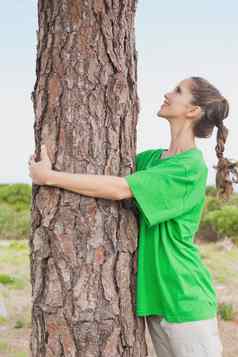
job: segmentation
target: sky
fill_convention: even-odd
[[[233,0],[218,2],[213,0],[194,2],[183,0],[174,2],[146,1],[139,0],[135,19],[136,45],[138,53],[138,83],[137,88],[140,101],[140,110],[137,129],[137,152],[153,148],[168,148],[170,141],[170,128],[167,120],[156,115],[164,99],[164,94],[173,89],[178,82],[191,76],[201,76],[207,79],[220,90],[230,103],[230,113],[224,122],[230,132],[225,147],[224,157],[238,160],[237,136],[238,132],[238,23],[237,19],[238,7],[238,2]],[[2,2],[0,16],[0,57],[1,73],[0,98],[1,102],[0,139],[0,183],[12,183],[19,182],[32,184],[28,172],[28,158],[34,151],[34,116],[31,96],[36,78],[35,71],[36,61],[37,1],[26,0]],[[196,139],[196,144],[202,151],[209,170],[208,179],[208,184],[214,184],[216,171],[213,167],[217,162],[215,151],[216,139],[216,127],[211,138],[206,139]]]

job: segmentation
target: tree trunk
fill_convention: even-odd
[[[30,344],[32,357],[51,356],[108,357],[125,356],[142,357],[147,356],[144,319],[135,316],[135,283],[137,260],[136,254],[138,234],[137,220],[131,200],[116,201],[89,197],[55,187],[32,185],[32,228],[30,238],[30,252],[32,295],[32,328]],[[69,0],[65,1],[49,0],[38,0],[38,17],[36,73],[36,80],[32,97],[35,115],[34,129],[37,160],[40,152],[40,144],[46,143],[54,170],[74,173],[124,176],[133,172],[136,141],[136,127],[139,108],[137,93],[137,53],[135,47],[134,21],[136,9],[136,0]]]

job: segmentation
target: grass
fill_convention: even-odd
[[[238,289],[238,248],[235,244],[231,250],[225,250],[218,245],[213,243],[204,243],[199,245],[199,248],[201,255],[203,261],[208,268],[216,285],[220,285],[223,291],[220,292],[218,296],[219,297],[218,306],[218,313],[221,319],[225,320],[225,321],[237,319],[238,309],[238,303],[236,298]]]
[[[9,346],[7,342],[0,340],[0,352],[8,352],[9,348]]]
[[[201,256],[203,261],[209,269],[213,277],[216,282],[221,283],[228,285],[238,286],[238,247],[234,247],[230,250],[226,251],[222,249],[217,245],[212,243],[204,243],[199,246]]]
[[[28,240],[17,241],[13,240],[11,241],[0,241],[0,284],[1,288],[0,293],[0,298],[4,303],[8,314],[6,318],[0,316],[0,326],[5,328],[0,333],[0,356],[9,357],[25,357],[29,356],[29,348],[24,348],[31,324],[31,294],[30,273],[29,250]]]
[[[0,315],[0,325],[4,325],[8,320],[3,316]]]
[[[24,342],[28,341],[29,332],[31,327],[31,296],[30,273],[29,250],[28,240],[23,241],[9,241],[6,243],[0,241],[0,283],[2,288],[0,292],[0,299],[4,301],[8,314],[7,318],[0,318],[0,326],[8,329],[0,333],[0,356],[9,357],[25,357],[29,356],[29,349],[23,346]],[[229,251],[221,250],[215,243],[203,243],[198,245],[202,259],[208,268],[212,275],[215,283],[223,283],[227,291],[230,297],[232,291],[235,302],[238,290],[238,249],[236,246]],[[218,312],[223,320],[227,321],[233,320],[235,315],[237,306],[230,300],[222,297],[218,304]]]
[[[6,341],[2,340],[0,340],[0,348],[1,356],[3,352],[4,354],[4,356],[13,357],[28,357],[28,354],[26,352],[22,351],[23,352],[18,351],[8,343]]]

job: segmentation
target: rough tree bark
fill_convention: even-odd
[[[32,294],[32,327],[30,345],[32,357],[50,356],[109,357],[125,356],[142,357],[147,355],[144,319],[135,317],[135,283],[137,260],[136,252],[138,233],[137,219],[129,200],[117,201],[88,197],[54,187],[32,185],[32,226],[29,243],[30,252]],[[32,94],[35,116],[34,130],[37,160],[40,152],[40,144],[46,143],[54,170],[76,173],[124,176],[133,172],[136,141],[136,128],[139,109],[137,91],[137,52],[135,48],[134,22],[136,9],[136,0],[38,0],[38,15],[36,81]]]

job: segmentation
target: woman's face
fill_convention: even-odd
[[[172,90],[164,95],[165,99],[163,104],[161,106],[157,114],[158,116],[166,118],[180,118],[184,119],[194,106],[191,103],[191,102],[193,98],[191,91],[190,92],[191,81],[190,79],[186,79],[182,81]]]

